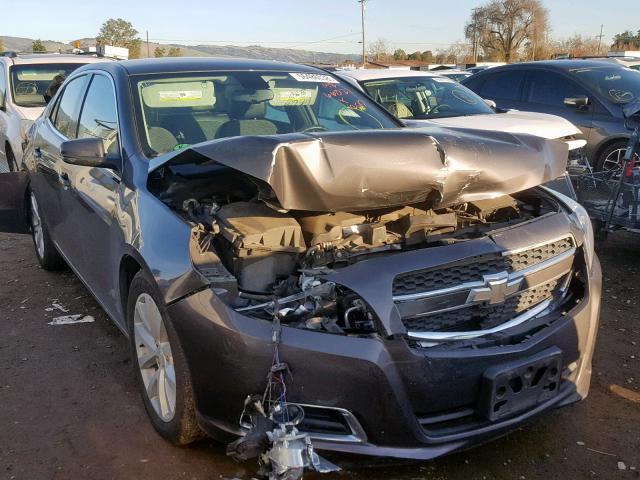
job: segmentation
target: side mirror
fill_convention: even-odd
[[[583,94],[578,96],[565,98],[564,101],[565,106],[572,107],[577,109],[581,109],[589,105],[589,98]]]
[[[497,109],[497,105],[495,101],[488,99],[483,99],[486,105],[492,109],[495,110]]]
[[[65,141],[61,145],[61,153],[64,161],[70,164],[82,166],[104,168],[117,170],[117,159],[110,155],[106,155],[104,149],[104,144],[102,138],[93,137],[85,138]]]

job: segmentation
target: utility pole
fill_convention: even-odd
[[[366,65],[365,40],[365,6],[366,0],[358,0],[361,6],[361,30],[362,36],[361,40],[362,46],[362,68],[364,69]]]
[[[477,64],[478,49],[477,40],[477,12],[480,8],[472,8],[473,30],[473,38],[472,53],[473,61],[474,65]]]
[[[146,39],[147,53],[147,57],[150,58],[150,54],[149,39],[148,30],[146,30]]]
[[[601,45],[602,40],[603,36],[603,29],[604,25],[602,24],[601,23],[600,34],[596,36],[599,39],[598,46],[597,54],[600,55]]]

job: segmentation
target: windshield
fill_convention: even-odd
[[[322,73],[226,71],[174,76],[160,74],[137,79],[136,85],[138,110],[142,120],[141,140],[148,156],[153,156],[205,141],[234,136],[272,135],[299,132],[317,132],[368,129],[397,128],[397,124],[377,106],[354,88],[339,81],[333,76]]]
[[[62,83],[61,81],[77,68],[83,65],[82,63],[72,63],[68,64],[47,64],[15,65],[11,67],[10,74],[11,90],[14,103],[19,106],[26,107],[42,107],[46,106],[47,90],[53,85]]]
[[[618,68],[599,67],[595,68],[586,68],[573,71],[577,76],[613,103],[620,104],[627,104],[640,97],[640,72],[625,68]]]
[[[468,73],[444,73],[440,74],[440,73],[438,74],[454,80],[457,82],[460,82],[466,78],[470,77],[472,75]]]
[[[425,77],[405,77],[369,80],[362,81],[362,85],[369,95],[386,109],[397,117],[403,119],[422,119],[441,118],[494,113],[492,109],[477,95],[465,87],[448,78],[424,76]]]

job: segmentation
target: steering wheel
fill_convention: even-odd
[[[441,104],[432,108],[431,108],[429,113],[441,113],[441,111],[449,109],[451,109],[450,105],[446,104]]]
[[[315,125],[306,128],[300,131],[300,133],[304,133],[319,132],[327,131],[327,128],[323,126],[319,125]]]
[[[20,82],[20,83],[16,85],[15,90],[16,95],[29,95],[37,93],[37,86],[35,83],[31,82]]]

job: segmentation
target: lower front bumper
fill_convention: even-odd
[[[591,364],[599,318],[601,283],[600,264],[595,259],[583,300],[568,312],[521,342],[483,348],[413,348],[402,338],[356,338],[283,327],[280,355],[291,369],[292,376],[287,382],[288,401],[327,408],[328,413],[345,411],[354,421],[350,432],[310,432],[316,448],[360,454],[419,459],[428,459],[478,444],[502,435],[549,410],[583,399],[588,393],[591,374]],[[243,316],[225,306],[212,291],[205,290],[177,302],[168,308],[189,363],[200,422],[203,428],[216,437],[221,433],[242,434],[238,421],[246,395],[263,392],[273,353],[270,323]],[[550,400],[507,419],[491,422],[478,420],[473,413],[478,402],[481,379],[487,368],[525,359],[552,347],[560,348],[563,355],[563,380],[559,393]],[[453,412],[472,412],[466,421],[461,413],[453,423],[447,420]]]

